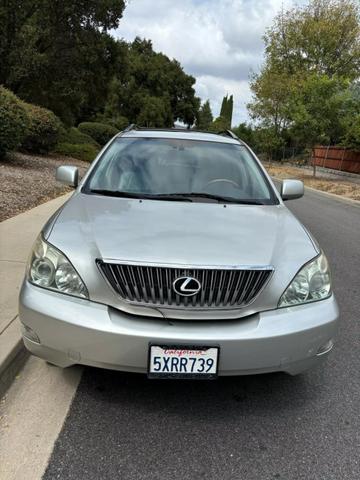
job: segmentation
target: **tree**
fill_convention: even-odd
[[[213,117],[209,100],[206,100],[199,110],[198,117],[196,123],[196,128],[199,130],[209,130],[211,125],[213,121]]]
[[[289,129],[292,137],[301,145],[312,147],[317,143],[329,144],[338,143],[343,134],[343,127],[342,120],[346,112],[344,105],[349,94],[348,92],[349,82],[345,80],[336,77],[330,78],[323,74],[322,76],[314,74],[309,76],[303,81],[298,89],[294,92],[291,105],[292,123]]]
[[[293,77],[290,78],[286,75],[265,67],[259,75],[253,76],[250,82],[250,87],[254,97],[252,101],[248,105],[250,116],[255,120],[261,121],[265,127],[273,127],[275,136],[281,135],[284,129],[286,129],[291,121],[290,105],[293,92],[296,88],[296,83],[297,79]]]
[[[114,72],[119,66],[119,45],[106,31],[118,27],[126,3],[122,0],[89,0],[85,2],[75,2],[68,0],[45,0],[39,1],[23,0],[20,4],[15,0],[8,0],[1,3],[0,12],[0,84],[4,84],[25,100],[51,109],[65,121],[71,123],[92,111],[98,110],[102,107],[107,94],[107,85]]]
[[[348,90],[348,95],[344,103],[343,115],[341,119],[341,123],[343,128],[343,135],[341,139],[341,144],[346,147],[360,151],[360,81],[351,84]]]
[[[200,101],[195,95],[194,85],[195,79],[184,72],[180,64],[175,60],[170,60],[165,54],[154,52],[151,41],[137,38],[128,46],[127,61],[128,68],[125,73],[117,76],[112,80],[105,108],[105,112],[112,116],[116,114],[124,116],[131,122],[136,123],[139,119],[143,122],[150,118],[149,104],[156,105],[156,126],[172,126],[177,119],[191,126],[194,122],[198,113]],[[163,125],[159,124],[159,118],[163,118]],[[162,100],[155,102],[154,97]],[[153,116],[151,122],[155,121]]]
[[[178,119],[190,126],[194,123],[200,106],[200,100],[196,97],[194,88],[195,78],[185,73],[179,62],[153,50],[151,41],[137,38],[130,44],[112,37],[108,32],[118,27],[127,0],[90,0],[78,2],[67,0],[21,0],[7,0],[0,3],[0,82],[12,90],[22,99],[52,110],[67,124],[72,125],[86,120],[103,118],[115,125],[123,125],[126,119],[135,122],[140,115],[142,121],[158,124],[160,117],[165,126],[171,125]],[[150,105],[157,107],[154,116],[150,115]]]
[[[343,137],[342,141],[342,145],[351,149],[355,150],[360,151],[360,114],[357,114],[353,119],[351,123],[352,124],[349,124],[345,134]]]
[[[232,123],[233,109],[233,96],[232,94],[228,100],[226,110],[226,114],[225,118],[228,120],[229,124],[229,128],[231,128]]]
[[[226,118],[226,111],[227,107],[228,95],[226,95],[225,97],[224,95],[222,102],[220,112],[220,117]]]
[[[238,126],[233,128],[232,131],[242,140],[246,143],[252,148],[255,148],[256,145],[255,140],[254,131],[250,124],[249,126],[247,123],[243,122],[238,125]]]
[[[284,145],[284,139],[280,137],[275,135],[274,127],[270,126],[271,127],[258,127],[254,132],[254,136],[256,139],[256,147],[259,153],[264,153],[267,155],[268,159],[277,158],[279,157],[279,153]]]
[[[221,116],[220,116],[216,118],[210,126],[209,131],[218,133],[219,132],[224,131],[229,129],[228,121],[224,118]]]
[[[220,113],[220,116],[223,120],[227,129],[230,129],[231,127],[233,111],[233,96],[232,94],[229,98],[227,94],[226,96],[223,97]]]
[[[166,97],[156,97],[145,94],[140,96],[138,100],[141,105],[140,107],[140,111],[137,117],[136,122],[139,126],[152,127],[170,127],[173,125],[173,121],[170,102]]]
[[[273,23],[264,36],[267,68],[292,75],[298,73],[315,73],[329,77],[338,76],[354,79],[359,77],[360,61],[360,38],[359,5],[356,0],[311,0],[307,5],[280,12]]]
[[[359,76],[360,68],[360,29],[359,8],[354,0],[311,0],[308,5],[281,12],[265,35],[265,62],[259,74],[253,76],[250,85],[254,97],[248,106],[251,117],[257,121],[261,127],[273,132],[279,144],[288,142],[311,146],[318,142],[339,143],[344,133],[349,85],[351,81]]]

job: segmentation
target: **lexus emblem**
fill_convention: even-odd
[[[199,281],[193,277],[183,276],[185,277],[180,277],[176,279],[173,283],[173,288],[175,292],[179,295],[184,296],[193,296],[197,294],[201,289],[201,285]]]

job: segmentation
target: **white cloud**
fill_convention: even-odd
[[[222,99],[226,93],[234,95],[234,124],[247,120],[246,105],[250,98],[250,91],[248,82],[250,71],[257,71],[262,63],[263,49],[262,35],[282,6],[292,5],[292,0],[183,0],[131,0],[124,12],[124,16],[115,36],[131,41],[137,36],[152,40],[154,49],[180,61],[186,72],[196,77],[196,92],[204,101],[209,97],[214,115],[218,115]]]

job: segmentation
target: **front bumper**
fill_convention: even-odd
[[[19,316],[24,326],[23,335],[25,345],[31,353],[59,366],[66,367],[76,364],[81,364],[132,372],[147,372],[148,343],[210,346],[220,345],[219,375],[236,375],[282,371],[292,374],[297,374],[316,364],[328,354],[337,331],[338,309],[334,295],[326,300],[306,305],[263,312],[236,320],[203,321],[175,320],[135,316],[126,314],[111,307],[86,300],[70,297],[36,287],[24,281],[20,295]],[[32,330],[38,336],[39,342],[31,340],[29,334]],[[329,349],[323,349],[329,343]]]

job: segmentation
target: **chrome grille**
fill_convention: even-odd
[[[161,306],[173,308],[181,307],[198,308],[236,308],[246,306],[254,300],[267,283],[273,271],[272,267],[249,269],[184,268],[106,263],[98,260],[99,267],[114,290],[125,300],[136,304]],[[201,290],[193,296],[181,296],[174,291],[173,284],[176,279],[185,276],[196,278],[201,283]]]

